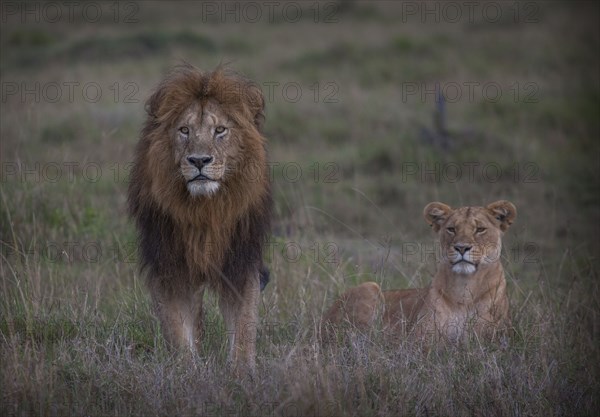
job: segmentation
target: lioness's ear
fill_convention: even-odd
[[[264,110],[265,108],[265,102],[263,94],[259,86],[255,85],[254,83],[250,83],[245,90],[245,100],[251,111],[254,119],[253,120],[254,123],[259,132],[261,133],[265,118]]]
[[[441,225],[445,222],[449,215],[453,211],[451,207],[445,204],[438,202],[432,202],[427,205],[424,209],[423,214],[427,222],[432,228],[436,233],[440,230]]]
[[[502,231],[506,231],[510,226],[516,218],[517,212],[516,207],[510,202],[505,200],[501,200],[490,204],[486,207],[495,219],[499,221],[499,226]]]

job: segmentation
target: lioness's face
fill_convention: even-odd
[[[504,200],[491,204],[486,207],[463,207],[454,210],[442,203],[430,203],[425,209],[424,214],[426,219],[439,235],[442,252],[442,261],[456,274],[470,275],[491,264],[500,263],[501,245],[501,238],[503,233],[510,225],[516,216],[516,209],[513,204]]]
[[[481,264],[487,264],[499,261],[501,249],[501,233],[499,229],[482,209],[463,207],[452,212],[444,225],[440,228],[439,235],[444,259],[451,264],[453,273],[470,274],[474,273]]]
[[[221,109],[219,105],[213,100],[209,100],[204,103],[193,103],[182,115],[173,129],[172,135],[174,136],[176,161],[189,192],[192,196],[209,195],[216,193],[222,185],[228,171],[228,163],[231,164],[237,153],[237,141],[233,132],[234,124]]]

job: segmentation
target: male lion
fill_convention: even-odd
[[[471,332],[489,338],[494,337],[499,330],[506,330],[510,325],[509,308],[504,273],[500,260],[502,233],[506,231],[516,218],[516,207],[508,201],[499,201],[484,207],[464,207],[455,209],[438,202],[429,203],[424,210],[425,219],[439,236],[442,254],[437,272],[429,286],[425,288],[382,291],[377,283],[369,282],[347,290],[326,313],[324,319],[324,331],[330,333],[335,326],[347,322],[365,331],[374,325],[378,316],[382,311],[383,327],[386,332],[397,337],[410,333],[420,339],[442,336],[445,340],[458,341]]]
[[[163,333],[169,345],[197,352],[202,334],[204,290],[208,288],[217,293],[229,340],[229,359],[235,370],[254,367],[258,300],[260,289],[268,279],[268,272],[262,262],[262,251],[270,227],[271,193],[268,178],[265,139],[261,133],[261,124],[264,118],[264,99],[259,87],[238,74],[220,67],[212,72],[203,72],[189,65],[184,65],[173,70],[160,84],[146,104],[147,118],[136,149],[128,196],[130,213],[137,223],[142,269],[147,270],[147,281]]]

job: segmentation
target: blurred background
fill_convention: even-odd
[[[452,206],[483,205],[503,198],[515,203],[519,217],[506,235],[503,259],[523,353],[545,352],[532,359],[540,385],[533,403],[526,405],[531,392],[523,388],[521,412],[560,414],[570,406],[585,413],[595,404],[590,393],[598,386],[598,293],[600,118],[599,8],[594,2],[395,2],[373,1],[311,2],[9,2],[1,2],[0,55],[1,96],[0,121],[1,200],[0,321],[3,396],[1,411],[76,412],[81,404],[71,398],[83,386],[96,412],[149,411],[131,404],[122,390],[111,388],[115,403],[105,402],[106,391],[100,381],[116,369],[89,363],[98,343],[132,350],[136,364],[160,342],[136,263],[135,232],[126,212],[126,191],[132,153],[144,118],[144,102],[169,69],[185,61],[207,71],[224,62],[259,83],[266,97],[266,123],[275,205],[274,227],[267,257],[273,279],[263,296],[261,311],[264,323],[279,323],[280,333],[259,343],[259,359],[274,361],[295,351],[334,296],[350,285],[374,279],[385,288],[426,285],[435,270],[436,245],[421,213],[427,202],[439,200]],[[281,388],[272,395],[280,402],[288,380],[266,365],[269,380]],[[333,398],[344,415],[360,409],[346,403],[342,388]],[[195,408],[177,408],[166,400],[152,410],[192,412]],[[207,341],[222,349],[220,337]],[[36,383],[27,378],[35,369]]]

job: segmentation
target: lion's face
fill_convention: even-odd
[[[172,129],[175,158],[184,181],[189,192],[193,196],[216,194],[225,179],[230,165],[234,162],[239,151],[239,139],[236,134],[235,125],[214,100],[209,100],[204,103],[196,102],[189,106]]]
[[[453,209],[444,204],[435,202],[425,206],[424,215],[427,221],[439,235],[443,261],[455,274],[470,275],[500,261],[501,245],[501,238],[503,233],[512,223],[516,217],[516,207],[508,201],[499,201],[484,207],[465,207]]]
[[[266,173],[266,140],[260,132],[264,118],[264,98],[259,87],[239,74],[222,67],[210,72],[203,72],[189,65],[184,65],[173,70],[159,85],[146,104],[147,118],[139,144],[137,178],[147,180],[151,187],[138,187],[138,194],[150,191],[149,197],[167,212],[177,211],[177,216],[187,216],[185,206],[206,209],[206,204],[215,204],[223,211],[222,203],[239,211],[261,200],[268,188]],[[231,205],[232,198],[239,200],[239,204]],[[192,218],[199,219],[195,213]]]

